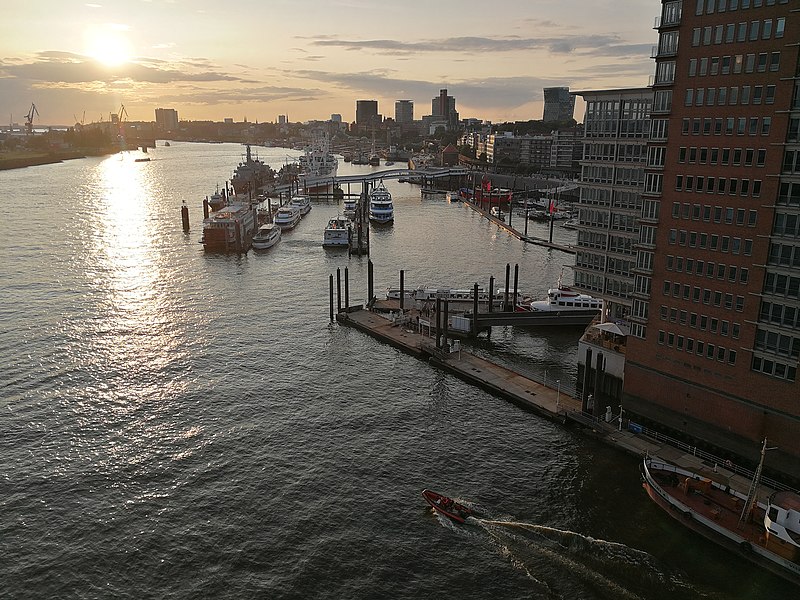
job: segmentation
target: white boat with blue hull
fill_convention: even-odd
[[[369,193],[369,220],[376,224],[389,224],[394,222],[394,214],[393,203],[391,193],[387,190],[382,181]]]

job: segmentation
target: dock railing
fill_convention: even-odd
[[[686,453],[696,457],[713,466],[723,468],[746,479],[752,480],[754,471],[735,463],[728,459],[723,458],[701,449],[696,446],[689,444],[633,422],[629,421],[627,425],[627,429],[678,449]],[[797,491],[793,488],[769,477],[762,476],[759,481],[771,489],[782,491],[786,490]]]

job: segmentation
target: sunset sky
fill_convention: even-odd
[[[459,0],[386,2],[365,0],[141,0],[78,2],[67,0],[3,0],[0,46],[0,122],[22,122],[32,103],[36,104],[41,125],[106,120],[124,104],[130,120],[153,121],[155,107],[177,108],[181,120],[275,121],[280,113],[292,120],[326,119],[338,112],[347,122],[355,119],[355,99],[378,99],[380,113],[393,117],[395,99],[413,99],[416,119],[430,112],[430,100],[444,87],[455,97],[460,116],[499,121],[542,118],[542,87],[567,86],[574,90],[646,86],[654,65],[649,55],[658,38],[652,26],[661,6],[657,0]],[[582,107],[577,107],[575,117],[582,121]]]

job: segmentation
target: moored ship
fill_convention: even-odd
[[[290,230],[294,228],[301,219],[301,215],[300,211],[296,206],[287,205],[278,209],[274,218],[274,223],[283,230]]]
[[[330,141],[327,134],[315,133],[312,139],[312,144],[299,159],[300,175],[300,182],[307,193],[323,191],[327,190],[338,171],[338,160],[330,149]]]
[[[203,233],[201,241],[205,250],[217,252],[246,252],[250,248],[257,221],[256,209],[248,204],[233,203],[222,207],[218,210],[211,213],[203,222]]]
[[[766,503],[757,501],[756,494],[766,446],[766,439],[762,448],[762,457],[748,494],[733,490],[726,479],[712,473],[702,475],[687,468],[683,468],[647,457],[642,464],[643,487],[652,500],[674,518],[689,528],[717,543],[732,550],[794,583],[800,585],[800,495],[790,491],[773,492]]]
[[[388,224],[393,223],[394,219],[392,196],[381,181],[369,194],[369,218],[373,223],[380,224]]]
[[[350,225],[347,219],[341,216],[337,216],[330,219],[324,231],[323,238],[323,247],[346,247],[349,245]]]
[[[273,170],[256,156],[254,157],[249,144],[246,144],[246,154],[242,163],[240,162],[231,179],[231,183],[236,194],[246,194],[251,193],[255,196],[258,192],[260,188],[269,183],[274,179],[274,174]]]

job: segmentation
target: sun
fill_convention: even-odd
[[[117,67],[131,60],[133,53],[133,48],[127,37],[127,27],[122,25],[109,24],[90,28],[85,35],[85,51],[87,55],[106,66],[111,67]]]

